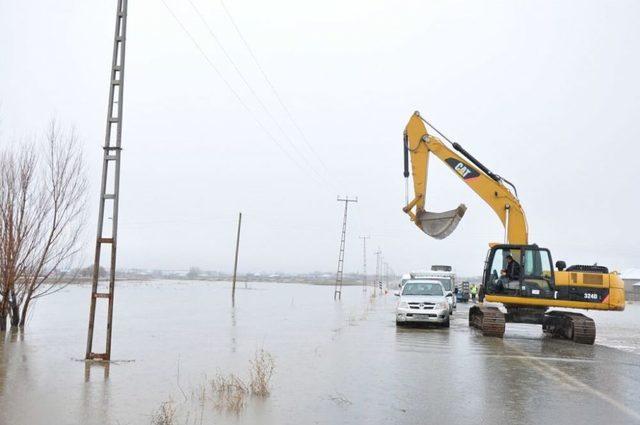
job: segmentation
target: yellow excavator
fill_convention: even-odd
[[[549,309],[562,308],[623,311],[625,307],[624,284],[619,275],[602,266],[575,265],[568,268],[563,260],[556,262],[554,269],[550,251],[535,244],[529,244],[527,221],[523,208],[518,199],[516,187],[503,177],[493,173],[460,145],[449,140],[415,111],[406,127],[404,134],[404,176],[407,181],[412,174],[415,197],[403,208],[415,225],[428,235],[437,239],[442,239],[452,234],[467,209],[463,203],[454,210],[443,212],[430,212],[425,210],[426,192],[429,161],[431,154],[445,163],[465,183],[493,209],[505,227],[504,243],[491,243],[486,257],[480,294],[480,304],[472,307],[469,313],[469,325],[478,329],[486,336],[503,337],[506,322],[540,324],[544,332],[585,344],[594,344],[596,332],[594,321],[583,314]],[[449,146],[427,131],[427,126],[447,141]],[[485,303],[502,303],[506,310],[505,314],[497,307]],[[409,170],[409,157],[411,161],[411,174]]]

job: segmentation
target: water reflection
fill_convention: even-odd
[[[230,330],[231,340],[230,347],[231,353],[236,353],[237,351],[237,328],[236,313],[235,302],[230,309],[231,317],[231,326]]]
[[[85,360],[84,363],[85,367],[84,368],[84,378],[85,382],[89,382],[91,378],[91,374],[92,370],[99,369],[102,375],[104,381],[109,378],[109,374],[111,365],[111,362],[101,361]]]
[[[4,396],[5,392],[6,378],[6,372],[7,368],[6,363],[9,357],[5,352],[5,345],[6,333],[0,331],[0,397]]]
[[[79,385],[81,396],[78,409],[80,413],[81,423],[86,424],[96,424],[101,423],[108,424],[112,423],[110,418],[111,414],[111,410],[110,405],[112,401],[110,395],[111,387],[111,383],[109,379],[110,362],[98,361],[84,361],[84,368],[85,372],[84,385]],[[91,372],[100,370],[103,379],[97,380],[91,380]]]
[[[466,306],[459,306],[449,329],[396,327],[393,314],[395,296],[364,297],[361,287],[345,287],[340,304],[333,301],[333,287],[258,283],[240,291],[233,304],[229,304],[229,285],[213,283],[169,283],[122,284],[115,311],[114,356],[135,359],[135,363],[80,362],[86,339],[86,300],[90,287],[71,287],[42,302],[26,333],[4,334],[0,340],[0,423],[11,425],[61,423],[104,424],[149,423],[149,414],[171,399],[187,413],[190,405],[182,403],[205,378],[218,372],[234,373],[248,380],[248,362],[261,347],[273,354],[277,362],[271,397],[264,399],[250,398],[240,417],[215,411],[209,399],[204,408],[214,423],[230,424],[335,423],[412,424],[428,417],[430,423],[503,423],[571,425],[590,422],[629,423],[629,413],[605,400],[599,393],[631,408],[640,397],[638,356],[600,346],[582,346],[544,336],[537,327],[509,325],[504,339],[486,338],[467,326]],[[598,322],[600,335],[607,335],[607,315]]]

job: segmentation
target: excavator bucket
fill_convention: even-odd
[[[436,239],[443,239],[449,236],[456,228],[466,211],[466,207],[464,204],[460,204],[456,209],[440,213],[424,211],[417,217],[419,220],[419,227],[428,235]]]

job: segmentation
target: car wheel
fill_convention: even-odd
[[[450,319],[451,318],[447,317],[446,321],[442,323],[442,327],[447,328],[451,327],[450,326]]]

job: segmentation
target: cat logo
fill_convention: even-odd
[[[477,177],[481,174],[468,164],[467,164],[454,158],[449,158],[444,161],[450,166],[450,167],[464,179],[469,179]]]

